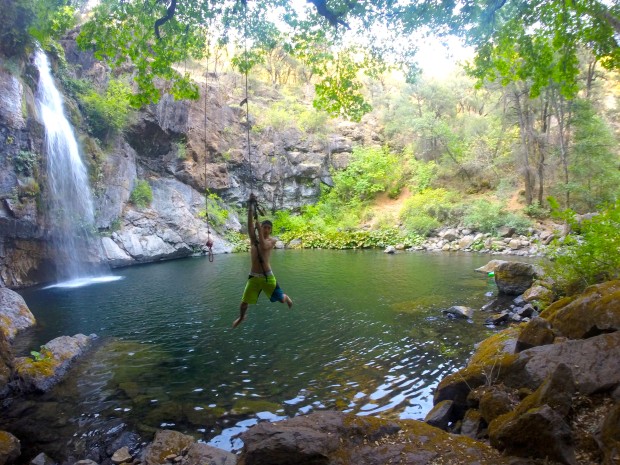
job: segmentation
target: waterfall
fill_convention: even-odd
[[[71,125],[65,115],[62,97],[55,85],[50,69],[49,60],[43,51],[39,50],[35,53],[35,64],[39,72],[39,78],[36,101],[45,132],[47,207],[50,234],[54,248],[58,277],[67,288],[107,279],[101,276],[105,271],[101,262],[101,244],[95,233],[94,211],[87,170],[81,158],[78,144]]]

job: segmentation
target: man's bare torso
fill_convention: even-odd
[[[270,259],[271,253],[275,245],[276,240],[272,238],[268,238],[263,240],[263,245],[260,244],[256,245],[253,244],[251,248],[251,273],[258,273],[262,274],[271,271]],[[260,249],[260,255],[262,259],[262,267],[258,255],[258,249]]]

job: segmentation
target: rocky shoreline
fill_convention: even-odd
[[[160,430],[148,444],[129,434],[100,449],[99,456],[87,455],[63,462],[67,464],[179,464],[183,465],[220,464],[343,464],[370,465],[392,463],[420,465],[443,464],[566,464],[570,465],[615,464],[620,458],[620,333],[620,280],[589,287],[582,295],[555,301],[537,267],[526,263],[495,260],[477,271],[493,274],[502,298],[480,310],[491,312],[486,324],[507,325],[506,329],[481,342],[465,368],[442,379],[435,393],[434,406],[423,422],[415,420],[390,421],[330,411],[321,411],[277,422],[260,422],[241,435],[244,450],[238,455],[198,442],[193,438],[174,431]],[[23,299],[13,291],[0,287],[0,391],[5,399],[8,393],[46,392],[67,373],[73,362],[92,348],[97,337],[80,335],[58,338],[45,345],[36,356],[13,358],[10,344],[17,333],[35,323]],[[8,432],[0,432],[0,464],[20,463],[20,439]],[[52,465],[54,461],[42,453],[28,463],[36,465]]]

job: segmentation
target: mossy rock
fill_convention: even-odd
[[[539,317],[535,317],[526,324],[517,339],[516,350],[519,352],[530,348],[553,343],[555,336],[552,330],[549,321]]]
[[[4,431],[0,431],[0,464],[4,464],[11,463],[17,459],[21,454],[21,445],[19,440],[15,436],[8,432]]]
[[[480,397],[479,406],[479,410],[482,417],[487,423],[491,423],[496,418],[511,411],[514,407],[514,398],[507,391],[496,386],[489,386]]]
[[[547,405],[527,410],[520,415],[515,415],[511,412],[496,418],[489,426],[489,436],[491,445],[508,454],[523,457],[534,457],[542,459],[550,459],[564,464],[577,465],[574,449],[574,442],[570,428],[562,416]]]
[[[509,367],[518,359],[518,355],[513,352],[520,329],[516,327],[511,327],[492,336],[481,342],[472,357],[467,367],[445,377],[440,381],[434,397],[434,403],[438,403],[444,400],[454,400],[456,418],[461,418],[468,407],[467,399],[471,390],[483,385],[490,385],[500,380],[509,371]]]
[[[23,298],[17,293],[7,288],[0,288],[0,331],[4,333],[8,340],[12,340],[19,331],[23,330],[35,325],[36,321],[34,317]]]
[[[438,463],[468,465],[504,465],[511,462],[487,445],[467,437],[453,435],[420,421],[408,420],[394,421],[330,411],[323,411],[274,423],[265,422],[257,424],[241,435],[245,448],[239,459],[239,465],[284,463],[307,464],[347,463],[354,464],[381,464],[394,463],[423,464]]]
[[[181,456],[183,452],[187,450],[196,440],[192,437],[175,431],[167,430],[158,430],[152,443],[146,449],[144,453],[144,462],[147,464],[162,464],[169,463],[165,458],[171,455]]]
[[[540,315],[550,322],[554,330],[571,339],[583,339],[595,336],[599,334],[620,330],[620,279],[588,287],[582,294],[573,298],[561,300],[553,304]]]
[[[15,360],[15,370],[19,377],[37,378],[53,376],[55,372],[61,364],[61,361],[54,358],[52,353],[42,348],[40,355],[41,359],[37,360],[27,357],[20,357]]]

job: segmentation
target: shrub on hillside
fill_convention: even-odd
[[[557,203],[553,203],[555,216],[563,219],[579,234],[566,236],[562,241],[556,241],[549,254],[551,261],[547,268],[547,272],[551,276],[562,293],[570,295],[579,292],[589,285],[598,283],[618,278],[620,274],[620,216],[620,203],[610,205],[590,219],[579,221],[579,217],[572,210],[557,211]]]
[[[367,147],[365,148],[355,148],[352,154],[350,162],[346,169],[332,173],[334,185],[333,192],[343,203],[353,200],[366,201],[372,199],[377,193],[384,192],[401,181],[402,175],[402,163],[396,155],[384,149]]]
[[[434,218],[423,213],[421,214],[407,217],[403,222],[406,229],[422,236],[429,236],[432,232],[440,227],[441,223]]]
[[[525,234],[532,223],[526,218],[510,212],[506,211],[503,205],[485,200],[477,200],[467,207],[463,219],[463,224],[467,227],[486,233],[496,234],[501,226],[508,226],[512,227],[520,234]]]
[[[149,205],[153,201],[153,196],[151,187],[146,180],[138,180],[135,185],[133,190],[130,196],[130,202],[134,204],[137,208],[143,208]]]
[[[442,223],[451,222],[459,222],[461,208],[456,193],[442,188],[438,189],[431,189],[429,188],[413,195],[406,200],[400,213],[400,219],[410,229],[420,234],[426,235]]]
[[[86,120],[91,134],[101,140],[104,140],[111,135],[120,131],[126,126],[131,112],[129,100],[131,93],[130,87],[126,84],[117,80],[110,80],[108,87],[105,93],[100,93],[91,88],[83,92],[79,97],[83,107]]]
[[[207,196],[206,204],[206,208],[199,213],[199,216],[209,221],[212,226],[223,226],[226,222],[229,216],[229,212],[224,206],[222,201],[218,195],[214,193],[212,193]]]

